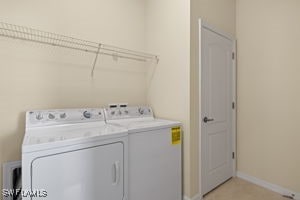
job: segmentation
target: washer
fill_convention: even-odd
[[[181,123],[174,121],[159,119],[155,118],[151,108],[143,106],[137,107],[127,107],[126,104],[120,106],[112,105],[108,108],[105,109],[106,122],[118,126],[128,128],[129,140],[129,200],[182,200],[182,177],[181,134]]]
[[[30,111],[26,113],[26,131],[22,147],[22,169],[23,199],[66,200],[66,199],[79,200],[87,199],[92,200],[106,199],[113,200],[123,200],[127,199],[128,193],[128,134],[125,128],[115,126],[105,123],[103,109],[67,109],[65,110],[54,110]]]

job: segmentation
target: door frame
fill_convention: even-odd
[[[233,48],[232,51],[234,55],[233,61],[232,63],[233,67],[232,72],[232,102],[234,102],[234,109],[232,109],[232,151],[235,154],[234,159],[232,159],[233,164],[232,175],[234,178],[236,175],[236,161],[237,156],[236,149],[237,151],[236,138],[236,129],[237,131],[236,122],[237,99],[236,96],[237,87],[236,68],[236,39],[232,36],[208,24],[200,18],[199,21],[199,47],[198,45],[199,53],[199,83],[198,81],[199,89],[198,87],[199,95],[199,109],[198,113],[199,131],[199,140],[198,147],[199,159],[198,163],[199,173],[199,186],[198,184],[200,197],[201,200],[203,196],[202,189],[203,178],[202,180],[203,169],[202,164],[205,163],[201,161],[203,161],[202,148],[203,137],[202,130],[202,116],[201,107],[203,106],[202,101],[202,45],[202,33],[203,29],[207,29],[230,40],[233,44]]]

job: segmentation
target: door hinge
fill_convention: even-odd
[[[235,152],[232,152],[232,159],[235,159]]]
[[[236,59],[235,58],[235,54],[236,53],[232,52],[232,60]]]
[[[235,102],[232,102],[232,109],[235,109]]]

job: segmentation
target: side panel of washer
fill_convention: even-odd
[[[129,133],[129,199],[132,200],[182,200],[182,190],[181,147],[181,143],[180,139],[175,142],[172,139],[172,128],[166,128],[162,129],[135,133]]]

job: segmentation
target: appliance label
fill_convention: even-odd
[[[181,127],[174,127],[171,129],[172,141],[172,145],[177,145],[181,143]]]

